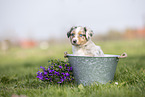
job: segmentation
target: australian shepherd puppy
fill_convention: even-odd
[[[93,31],[85,27],[77,26],[79,27],[72,27],[68,33],[67,34],[68,38],[70,38],[70,41],[72,45],[72,50],[74,55],[85,56],[104,56],[104,54],[100,47],[101,46],[96,46],[91,40],[92,35],[93,37]]]

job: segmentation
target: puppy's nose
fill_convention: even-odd
[[[76,43],[77,41],[78,40],[73,40],[73,43]]]

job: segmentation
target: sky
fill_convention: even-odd
[[[105,34],[108,30],[113,29],[120,30],[124,30],[127,28],[140,28],[144,26],[145,26],[145,0],[0,0],[0,39],[10,38],[13,37],[21,39],[31,38],[34,39],[38,39],[63,38],[67,38],[66,34],[70,29],[73,26],[85,26],[91,28],[94,32],[96,34]]]

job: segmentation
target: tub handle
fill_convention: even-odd
[[[64,58],[65,58],[69,57],[66,55],[68,54],[65,50],[64,54]]]
[[[124,54],[120,54],[122,55],[117,58],[126,58],[127,56],[127,54],[126,53],[122,53]]]

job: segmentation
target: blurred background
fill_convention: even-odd
[[[106,41],[115,41],[122,40],[120,41],[127,40],[141,40],[144,44],[145,34],[145,0],[40,0],[0,0],[0,52],[5,53],[12,49],[17,48],[24,50],[27,49],[34,49],[38,48],[42,50],[47,50],[55,45],[60,45],[69,44],[65,45],[67,50],[71,51],[71,45],[68,38],[67,38],[66,34],[72,26],[85,26],[91,28],[94,32],[93,41],[99,45],[103,46]],[[113,53],[106,50],[108,49],[101,48],[107,53]],[[136,41],[132,43],[137,45],[141,41]],[[55,49],[51,50],[55,53]],[[126,43],[125,41],[121,43]]]

